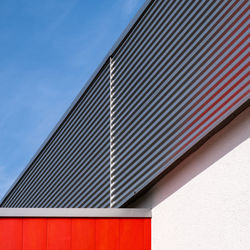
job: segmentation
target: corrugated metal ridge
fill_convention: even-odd
[[[72,201],[76,202],[82,206],[87,206],[85,202],[93,202],[93,197],[103,190],[94,191],[99,186],[95,184],[97,175],[104,173],[107,177],[110,174],[106,171],[109,166],[105,163],[109,157],[109,152],[107,149],[101,158],[98,155],[99,149],[103,144],[103,139],[106,146],[109,142],[109,126],[103,127],[109,121],[109,68],[107,63],[105,67],[95,80],[87,92],[74,107],[72,111],[60,128],[55,134],[35,161],[34,161],[3,204],[6,206],[23,206],[27,207],[60,206],[59,202],[54,204],[55,198],[64,194],[64,198],[60,202],[65,202],[66,198],[82,185],[98,169],[103,167],[94,178],[90,178],[90,180],[85,187],[89,192],[78,200],[76,195]],[[109,188],[106,184],[104,193],[94,200],[96,204],[105,193],[105,198],[100,202],[104,202],[107,207],[106,201],[109,200]],[[106,158],[101,165],[97,163],[104,155]],[[69,182],[72,177],[77,171],[78,173],[73,182]],[[94,194],[90,201],[85,200],[89,197],[89,193]],[[57,190],[57,196],[48,196],[53,192],[54,194]],[[81,195],[84,189],[77,194]],[[69,207],[70,203],[64,205]],[[89,154],[94,150],[92,155]],[[93,188],[89,189],[90,185]],[[90,166],[97,166],[93,168]]]
[[[247,101],[247,92],[246,88],[247,80],[247,14],[246,1],[170,1],[173,5],[165,13],[166,7],[161,7],[167,2],[159,1],[162,5],[155,4],[160,11],[155,19],[151,18],[151,26],[147,26],[147,33],[145,31],[147,23],[137,29],[134,35],[127,42],[128,46],[124,45],[113,57],[112,83],[113,113],[112,132],[114,137],[112,154],[113,160],[113,166],[112,177],[113,181],[112,200],[112,206],[121,206],[142,189],[193,146],[205,135],[227,118],[228,115]],[[167,20],[163,26],[157,18],[164,12]],[[185,4],[191,6],[186,13],[183,7]],[[177,5],[181,6],[177,15],[174,9]]]
[[[106,56],[36,153],[0,202],[0,206],[13,207],[121,207],[154,182],[187,153],[229,117],[249,101],[248,72],[247,15],[249,11],[246,0],[232,1],[223,0],[213,1],[181,1],[150,0],[145,3]]]
[[[80,99],[88,90],[91,84],[98,76],[101,71],[109,61],[109,59],[116,50],[122,45],[124,41],[138,21],[140,20],[140,18],[145,12],[148,8],[155,0],[146,0],[142,7],[139,9],[137,13],[127,26],[120,36],[106,55],[102,61],[97,67],[96,69],[80,91],[71,104],[65,112],[52,130],[38,149],[34,155],[23,170],[21,172],[14,182],[5,194],[0,201],[0,207],[4,201],[22,177],[24,174],[32,164],[35,159],[39,156],[43,149],[49,142],[52,138],[55,133],[60,127],[69,115],[73,108],[78,103]]]
[[[82,129],[86,130],[85,129],[90,125],[86,124],[85,126],[81,127],[81,129],[74,132],[72,132],[71,137],[74,133],[74,137],[81,132]],[[51,154],[55,154],[55,152],[50,152],[49,155],[46,155],[46,161],[52,157]],[[100,88],[99,83],[98,85],[94,87],[97,91],[98,88]],[[77,110],[78,114],[80,111],[76,109],[74,109],[74,114]],[[69,147],[71,148],[72,146],[75,147],[75,143],[74,143]],[[80,118],[81,117],[83,116],[85,112],[82,114],[80,114]],[[90,110],[93,109],[95,106],[96,105],[92,106]],[[64,143],[66,142],[60,142],[59,145]],[[64,150],[68,151],[69,149],[68,148],[64,149]],[[26,187],[28,183],[27,180],[25,185]],[[86,110],[87,114],[89,111],[89,110]],[[88,134],[86,138],[90,137],[89,136]],[[72,126],[72,125],[71,125],[67,128],[70,129],[68,128]],[[99,93],[96,95],[100,95]],[[80,108],[78,105],[78,109]],[[66,121],[66,123],[64,125],[68,123]],[[74,126],[76,126],[76,125],[75,123]],[[86,144],[84,147],[87,146]],[[78,120],[80,119],[78,118],[77,118]],[[90,118],[86,119],[89,120],[89,119]],[[79,121],[76,122],[79,123]],[[77,125],[78,127],[79,125],[79,124]],[[68,130],[67,134],[69,132]],[[92,133],[91,131],[90,135]],[[58,135],[59,134],[55,135],[58,136]],[[41,160],[40,158],[39,162]],[[27,170],[26,174],[28,172]],[[78,102],[81,103],[83,102]],[[93,126],[92,124],[91,127]],[[78,141],[77,144],[79,143]],[[28,179],[30,178],[29,176]],[[99,110],[98,112],[100,112]],[[57,141],[56,143],[58,143]],[[104,75],[105,77],[105,74]],[[75,118],[76,120],[76,117]],[[44,152],[43,153],[44,155]]]
[[[78,109],[82,109],[81,105],[84,105],[84,102],[86,105],[86,101],[89,102],[89,101],[81,99],[81,101],[77,103],[79,104],[75,106],[74,107],[74,108],[70,115],[72,116],[70,117],[76,120],[77,118],[77,123],[72,124],[67,127],[61,127],[60,129],[60,133],[55,133],[57,134],[56,135],[50,142],[51,143],[49,147],[53,146],[52,144],[55,143],[57,144],[57,147],[59,144],[61,148],[62,146],[65,142],[62,141],[58,144],[58,140],[56,143],[55,141],[55,140],[60,134],[61,133],[63,133],[67,130],[68,130],[67,133],[68,133],[77,125],[78,128],[80,122],[79,119],[84,115],[85,115],[94,108],[96,104],[93,106],[91,106],[91,109],[83,111],[85,112],[83,113],[80,112],[82,111]],[[43,158],[40,158],[38,162],[35,162],[35,165],[39,164],[39,162],[44,160],[44,154],[46,154],[46,150],[49,150],[49,148],[46,148],[45,152],[42,152],[44,153],[38,156]],[[55,154],[55,152],[51,152],[45,157],[47,158],[46,161],[52,157],[53,156],[50,156]],[[98,86],[94,86],[93,90],[97,91],[101,86],[97,85]],[[72,132],[71,136],[74,135],[74,137],[80,132],[78,131],[74,131],[76,132]],[[93,96],[96,98],[97,95],[100,95],[100,92]],[[86,124],[85,126],[80,129],[82,129],[86,130]],[[64,125],[67,125],[67,121],[65,121]],[[87,122],[89,119],[88,117]],[[103,78],[103,77],[104,76],[100,77]],[[93,101],[94,100],[90,101],[93,102]],[[72,117],[76,116],[75,117],[75,118]],[[27,170],[26,173],[28,172]]]

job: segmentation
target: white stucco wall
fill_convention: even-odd
[[[250,109],[247,109],[223,129],[210,139],[199,149],[185,160],[175,169],[167,175],[142,197],[130,207],[148,207],[152,208],[152,250],[187,250],[211,250],[215,249],[222,250],[241,250],[250,249],[250,133]]]

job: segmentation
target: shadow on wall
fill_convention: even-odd
[[[189,156],[175,168],[164,177],[148,191],[143,195],[135,202],[131,203],[129,207],[142,207],[153,208],[181,188],[191,180],[198,175],[208,168],[239,145],[250,137],[250,108],[248,108],[239,115],[225,127],[212,137],[196,151]],[[164,192],[157,192],[157,190],[164,190]],[[148,196],[153,198],[147,199]]]

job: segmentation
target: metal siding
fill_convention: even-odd
[[[0,221],[0,249],[8,250],[12,250],[23,249],[23,237],[22,239],[23,231],[23,222],[21,219],[17,218],[1,218]]]
[[[96,249],[95,234],[95,223],[96,223],[94,219],[84,219],[78,218],[80,219],[76,219],[72,220],[72,245],[71,250],[87,250]]]
[[[68,116],[64,121],[40,154],[35,160],[16,185],[14,189],[5,200],[2,206],[7,207],[109,207],[110,188],[109,185],[109,148],[109,133],[110,128],[109,123],[109,90],[109,63],[105,66],[83,95],[79,101],[72,109]]]
[[[23,227],[22,238],[23,236],[22,242],[23,240],[23,248],[21,249],[30,250],[47,250],[46,245],[47,224],[47,220],[44,218],[28,218],[24,220],[22,220]]]
[[[123,44],[112,57],[111,76],[112,123],[111,132],[112,138],[111,207],[119,207],[144,188],[229,115],[247,100],[248,67],[247,40],[247,1],[155,1],[146,14],[140,21]]]
[[[151,218],[152,214],[150,209],[123,208],[0,208],[0,218],[45,218],[43,217],[50,218]]]
[[[151,250],[151,219],[125,218],[72,218],[0,218],[0,249],[9,250],[27,250],[31,249],[44,250],[46,249],[51,250],[63,250],[78,249],[92,250],[96,249],[101,250],[128,250]]]
[[[86,88],[80,94],[51,136],[4,198],[0,206],[5,207],[121,207],[135,195],[149,185],[210,132],[249,100],[248,75],[248,1],[244,0],[232,1],[223,0],[193,1],[156,0],[146,2],[136,17],[122,35],[91,79]]]

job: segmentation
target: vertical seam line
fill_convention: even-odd
[[[110,97],[110,118],[109,116],[110,122],[110,167],[109,172],[110,176],[110,185],[109,200],[110,198],[109,204],[110,202],[109,207],[112,207],[112,58],[110,55],[109,60],[109,79]]]

